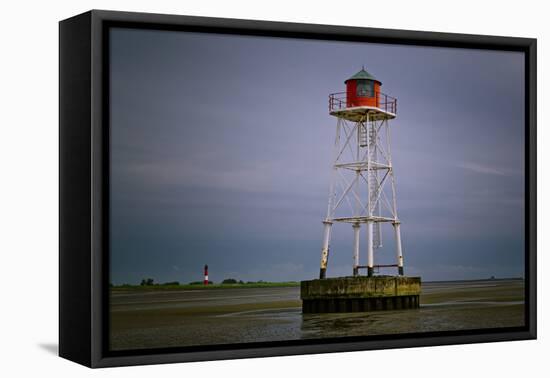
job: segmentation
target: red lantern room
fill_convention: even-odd
[[[333,93],[329,95],[329,111],[331,115],[338,116],[345,116],[349,119],[357,120],[368,113],[373,117],[386,117],[395,118],[397,109],[397,101],[394,97],[381,93],[380,90],[382,83],[363,68],[360,71],[345,81],[346,87],[346,92]]]
[[[380,87],[382,83],[369,73],[364,68],[345,81],[346,87],[346,99],[347,107],[363,106],[378,107],[380,106]]]

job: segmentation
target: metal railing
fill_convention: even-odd
[[[396,114],[397,110],[397,99],[393,97],[380,92],[376,92],[375,95],[376,99],[377,107],[382,110],[391,113]],[[329,95],[329,112],[331,112],[345,109],[353,106],[348,106],[346,92],[339,92],[337,93],[333,93]]]

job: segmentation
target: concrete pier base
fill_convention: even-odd
[[[302,309],[303,313],[363,312],[368,311],[414,309],[419,307],[419,297],[421,289],[421,277],[385,276],[375,276],[371,277],[360,276],[356,277],[344,277],[301,281],[301,289]]]

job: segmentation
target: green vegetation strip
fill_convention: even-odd
[[[109,289],[112,291],[127,291],[131,290],[142,291],[190,290],[205,290],[239,288],[257,288],[280,287],[299,287],[301,283],[294,281],[287,282],[266,282],[226,284],[208,284],[210,285],[196,284],[168,285],[164,284],[152,285],[125,285],[113,286]]]

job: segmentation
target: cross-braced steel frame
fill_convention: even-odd
[[[337,117],[336,135],[327,213],[324,223],[324,232],[321,258],[320,279],[325,278],[328,263],[332,225],[336,222],[352,224],[354,238],[353,243],[353,275],[357,276],[361,268],[367,268],[367,275],[372,277],[375,268],[388,267],[396,267],[399,275],[403,275],[403,260],[399,218],[397,214],[397,206],[395,182],[391,156],[389,120],[396,115],[373,108],[355,108],[331,113]],[[374,265],[374,249],[382,247],[382,238],[381,227],[383,223],[391,223],[394,230],[396,250],[396,264]],[[367,246],[367,266],[360,265],[360,230],[362,224],[366,224]]]

